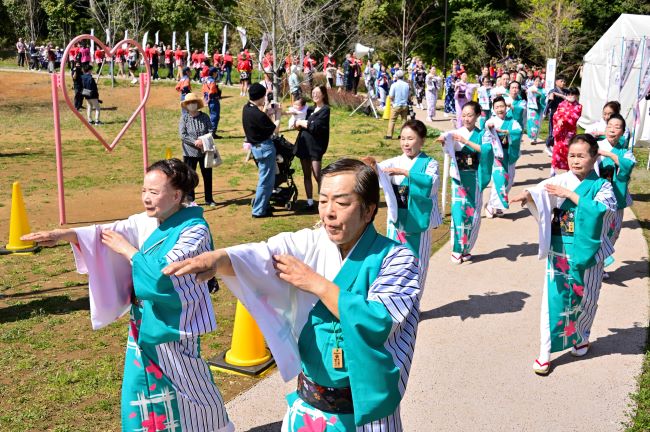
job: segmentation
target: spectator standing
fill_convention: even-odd
[[[38,49],[36,46],[34,41],[30,41],[29,48],[28,47],[30,58],[30,70],[39,70],[40,68]]]
[[[300,85],[300,80],[298,76],[298,67],[295,65],[291,65],[291,74],[289,75],[288,82],[290,90],[291,98],[291,102],[292,104],[301,97],[302,91]]]
[[[389,95],[391,99],[391,107],[390,118],[387,133],[384,139],[391,139],[394,131],[395,122],[399,116],[403,121],[407,121],[408,111],[408,104],[410,97],[410,86],[403,79],[404,73],[402,70],[398,70],[395,75],[396,81],[390,86]]]
[[[300,159],[304,177],[304,183],[307,202],[306,211],[313,212],[317,211],[317,206],[313,200],[313,193],[312,174],[318,188],[321,180],[321,170],[322,158],[328,147],[330,131],[330,110],[327,90],[325,86],[321,85],[316,87],[312,90],[312,96],[315,106],[309,107],[307,111],[307,115],[305,120],[296,120],[295,127],[301,129],[297,139],[297,147],[296,154]]]
[[[83,72],[80,64],[77,64],[73,70],[72,75],[74,94],[74,106],[76,110],[81,110],[83,103],[83,99],[84,97],[82,93],[83,89]]]
[[[309,88],[312,89],[313,87],[313,75],[316,64],[316,60],[311,57],[310,51],[307,51],[303,60],[303,71],[307,78],[309,84]]]
[[[96,49],[94,53],[95,62],[97,69],[98,76],[101,72],[105,56],[104,50],[100,49]]]
[[[100,125],[103,124],[100,120],[100,108],[98,88],[95,80],[92,75],[92,67],[89,63],[82,67],[83,72],[82,79],[82,96],[86,99],[87,109],[87,119],[90,124]],[[94,109],[95,115],[94,122],[91,118],[91,113]]]
[[[380,108],[384,108],[386,101],[386,97],[389,91],[389,83],[390,79],[387,73],[384,65],[380,65],[379,71],[377,75],[376,86],[378,97],[380,101]]]
[[[90,48],[84,43],[79,46],[78,56],[81,63],[82,69],[91,64],[92,59],[90,51]]]
[[[354,65],[354,75],[353,88],[352,90],[354,94],[357,94],[358,90],[359,83],[362,75],[362,60],[360,59],[356,59],[353,55],[352,59],[354,60],[353,67]]]
[[[243,108],[242,115],[242,121],[247,143],[251,144],[251,151],[258,167],[258,181],[252,211],[252,218],[261,218],[273,216],[269,203],[275,182],[276,151],[272,139],[273,134],[278,130],[280,122],[281,108],[279,104],[269,105],[266,96],[266,90],[263,85],[256,83],[249,88],[249,100]]]
[[[422,60],[418,60],[415,66],[413,73],[413,83],[418,109],[424,109],[423,102],[425,97],[426,85],[426,79],[427,73],[424,67]]]
[[[203,91],[204,99],[207,103],[209,110],[212,127],[212,137],[216,139],[222,138],[217,134],[217,130],[220,117],[220,102],[221,92],[218,86],[216,77],[219,70],[215,67],[210,67],[208,76],[205,80],[203,86]]]
[[[172,45],[167,45],[164,50],[164,63],[167,70],[167,75],[166,79],[173,79],[174,74],[173,67],[173,52],[171,46]]]
[[[134,84],[138,82],[138,78],[134,75],[138,68],[138,52],[135,47],[131,47],[128,52],[127,63],[128,64],[129,76],[132,78],[131,83]]]
[[[177,92],[179,92],[180,96],[180,100],[183,101],[187,94],[191,93],[191,88],[190,69],[189,67],[185,67],[182,72],[182,76],[175,88]]]
[[[149,58],[151,69],[152,75],[151,80],[159,80],[159,72],[158,74],[159,68],[159,49],[158,44],[154,44],[152,48],[149,49]]]
[[[346,91],[350,92],[352,90],[354,78],[354,64],[351,53],[347,53],[346,58],[343,63],[343,85]]]
[[[249,87],[251,82],[252,62],[246,51],[242,49],[238,57],[237,69],[239,73],[240,77],[240,96],[245,96],[248,92]]]
[[[115,62],[118,66],[118,77],[126,77],[125,65],[126,61],[126,56],[128,52],[126,48],[126,44],[124,44],[116,50],[115,55]]]
[[[183,71],[186,66],[185,61],[186,54],[181,48],[178,44],[174,53],[174,59],[177,71],[176,78],[179,82],[183,76],[184,72]]]
[[[217,204],[213,201],[212,188],[212,167],[205,167],[205,162],[203,141],[199,137],[209,134],[212,127],[209,116],[200,110],[204,106],[203,99],[195,93],[190,93],[180,102],[182,110],[179,125],[179,134],[181,139],[183,155],[183,161],[191,168],[195,171],[198,163],[200,169],[204,187],[205,199],[206,205],[213,207]],[[195,191],[193,190],[188,196],[189,201],[195,201]]]
[[[17,58],[17,63],[19,67],[25,67],[26,63],[26,50],[27,48],[23,40],[23,38],[19,38],[17,44],[16,42]]]
[[[46,50],[46,54],[48,63],[48,72],[50,73],[54,73],[55,69],[56,53],[51,43],[48,43]]]
[[[225,81],[225,85],[229,85],[231,86],[233,85],[231,77],[233,62],[233,58],[229,50],[227,50],[224,55],[223,60],[223,67],[226,78]]]

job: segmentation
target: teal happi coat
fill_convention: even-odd
[[[162,269],[172,262],[190,258],[213,248],[207,223],[202,216],[203,210],[199,207],[188,207],[180,210],[161,223],[132,258],[134,293],[125,361],[122,391],[122,430],[127,431],[194,431],[197,424],[203,425],[200,429],[223,432],[235,430],[228,419],[221,396],[213,381],[208,365],[200,358],[200,335],[216,329],[216,322],[206,283],[198,283],[193,275],[168,277],[162,274]]]

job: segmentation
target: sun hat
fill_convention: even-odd
[[[186,95],[184,100],[180,102],[181,106],[181,107],[185,108],[186,105],[191,102],[196,102],[198,105],[198,109],[200,109],[204,107],[204,103],[203,98],[198,95],[194,93],[190,93]]]

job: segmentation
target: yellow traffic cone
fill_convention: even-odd
[[[0,249],[0,254],[17,254],[30,255],[38,251],[41,248],[32,241],[24,241],[19,238],[24,235],[30,233],[31,231],[27,217],[25,206],[19,182],[14,182],[12,188],[12,200],[10,218],[9,241],[5,248]]]
[[[166,147],[165,155],[165,159],[167,159],[168,160],[173,158],[173,156],[172,151],[170,147]]]
[[[386,99],[385,107],[383,112],[382,119],[387,120],[391,119],[390,118],[391,106],[391,100],[390,96],[387,96]]]
[[[238,300],[237,305],[233,333],[231,341],[231,348],[225,352],[208,361],[212,368],[222,372],[251,376],[258,376],[270,369],[274,362],[270,352],[267,348],[262,334],[258,326],[253,318],[243,305]]]

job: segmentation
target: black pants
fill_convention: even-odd
[[[554,147],[553,126],[553,116],[555,112],[556,111],[550,111],[548,119],[548,135],[546,141],[546,146],[550,148]]]
[[[174,72],[172,63],[168,63],[170,64],[167,64],[167,71],[168,69],[167,79],[173,79],[174,77]]]
[[[82,94],[82,89],[75,89],[74,98],[74,105],[75,109],[80,110],[82,107],[84,98]]]
[[[198,157],[183,156],[183,160],[188,166],[194,170],[196,170],[197,164],[198,164],[200,168],[204,186],[205,198],[206,203],[209,203],[213,201],[212,192],[212,168],[206,168],[204,165],[204,156]],[[189,196],[190,201],[194,201],[195,197],[194,190]]]
[[[159,67],[158,62],[152,62],[151,67],[152,75],[151,79],[155,79],[155,80],[159,79],[158,71]]]

